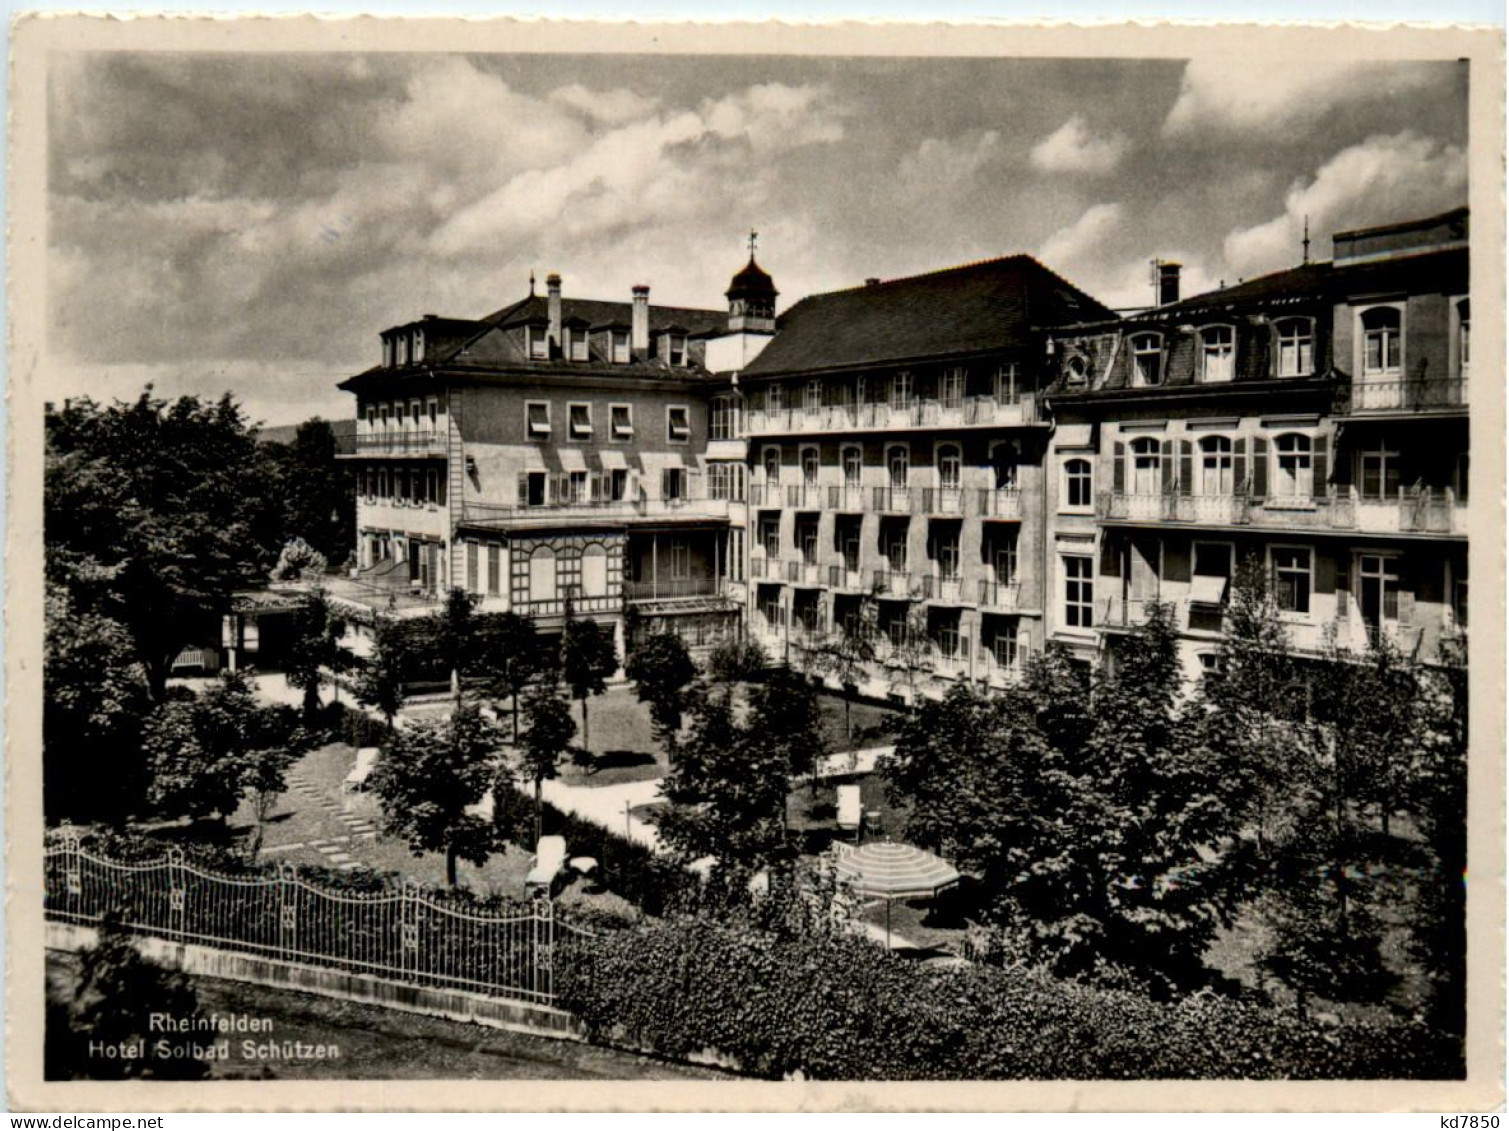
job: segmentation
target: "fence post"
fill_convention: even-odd
[[[168,867],[169,895],[169,931],[181,938],[185,933],[186,887],[184,868],[185,855],[181,846],[173,845],[168,848],[166,856]]]
[[[285,861],[279,865],[279,945],[280,957],[287,960],[292,952],[297,950],[297,932],[298,922],[297,915],[296,868],[291,862]]]
[[[417,973],[419,965],[418,960],[420,904],[420,892],[413,880],[406,879],[401,892],[400,915],[400,939],[401,945],[399,957],[400,970],[410,974]]]
[[[61,838],[64,857],[65,889],[66,901],[69,910],[76,914],[83,915],[83,896],[81,870],[81,836],[78,828],[65,822],[61,830]]]

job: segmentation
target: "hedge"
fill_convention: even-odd
[[[585,944],[568,944],[557,974],[558,1001],[582,1020],[592,1038],[678,1059],[715,1050],[755,1075],[778,1078],[799,1073],[808,1079],[1325,1079],[1462,1078],[1461,1045],[1413,1023],[1323,1024],[1206,993],[1165,1005],[1127,992],[1092,988],[1027,969],[922,966],[854,937],[821,935],[789,938],[690,916],[644,923]]]

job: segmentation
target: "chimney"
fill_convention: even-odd
[[[649,285],[636,285],[632,288],[633,298],[631,325],[631,349],[634,355],[641,357],[647,355],[649,348]]]
[[[1174,262],[1161,262],[1158,268],[1158,305],[1165,305],[1179,301],[1181,264]]]
[[[556,346],[560,346],[562,339],[562,303],[561,278],[558,273],[552,272],[547,277],[548,310],[549,328],[548,332],[550,341]]]

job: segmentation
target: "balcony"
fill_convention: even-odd
[[[897,487],[876,487],[872,489],[871,510],[876,513],[910,515],[913,511],[913,501],[910,489]]]
[[[879,570],[874,572],[873,592],[877,597],[910,599],[912,595],[912,576],[906,572]]]
[[[1020,582],[1002,582],[991,580],[980,580],[979,585],[979,604],[983,610],[998,612],[1017,612],[1020,606]]]
[[[831,511],[858,513],[864,510],[864,493],[862,488],[856,485],[827,486],[827,509]]]
[[[823,493],[821,488],[815,484],[788,485],[785,494],[787,507],[804,510],[822,510]]]
[[[1147,598],[1113,596],[1100,598],[1095,605],[1096,627],[1108,629],[1133,629],[1146,624],[1155,605],[1162,604],[1172,612],[1172,623],[1176,631],[1182,631],[1187,628],[1187,601],[1161,600],[1155,597]]]
[[[826,584],[826,577],[824,569],[816,560],[800,559],[786,563],[786,576],[788,581],[795,585],[806,587],[820,587]]]
[[[1362,499],[1354,490],[1317,497],[1303,496],[1254,499],[1246,495],[1203,495],[1102,493],[1097,499],[1096,517],[1113,522],[1188,524],[1194,526],[1246,526],[1279,530],[1318,530],[1349,531],[1366,534],[1465,535],[1467,508],[1450,488],[1403,488],[1391,499]]]
[[[367,434],[358,434],[355,438],[355,451],[351,453],[339,453],[338,458],[350,459],[389,455],[396,456],[446,455],[447,434],[440,431],[423,431],[391,430]]]
[[[946,576],[937,574],[924,574],[922,578],[921,594],[923,600],[943,604],[965,604],[963,581],[960,576],[956,574]]]
[[[751,505],[755,507],[777,509],[783,506],[783,497],[780,485],[776,483],[750,483],[749,488],[749,500]]]
[[[723,595],[723,582],[714,576],[682,579],[666,579],[631,582],[624,582],[623,594],[630,601],[645,601],[699,597],[717,597]]]
[[[1016,488],[980,488],[978,492],[978,513],[982,519],[1020,521],[1022,512],[1021,501],[1021,491]]]
[[[959,487],[922,488],[922,510],[924,514],[943,516],[962,516],[964,512],[963,500],[965,493]]]
[[[549,526],[571,521],[632,523],[649,520],[727,521],[730,501],[698,494],[679,498],[649,498],[606,500],[574,499],[539,505],[519,505],[467,502],[464,507],[464,520],[471,525],[505,526]]]
[[[778,581],[783,580],[780,560],[773,556],[753,556],[750,561],[750,577],[755,580]]]
[[[947,403],[933,399],[927,399],[845,406],[824,406],[813,409],[801,407],[750,412],[746,416],[746,432],[750,437],[811,433],[828,433],[873,429],[896,430],[908,429],[1022,426],[1038,423],[1036,395],[1023,393],[1010,398],[966,397]]]
[[[868,592],[863,573],[856,566],[842,565],[829,565],[828,570],[828,584],[831,589],[852,592]]]
[[[1401,415],[1450,413],[1467,407],[1468,384],[1465,378],[1375,380],[1360,377],[1351,383],[1348,414],[1353,416],[1374,414]]]

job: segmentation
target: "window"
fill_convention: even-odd
[[[1464,630],[1468,625],[1468,572],[1466,560],[1464,559],[1455,562],[1447,561],[1447,586],[1450,602],[1451,622],[1454,627]]]
[[[1082,555],[1062,555],[1061,560],[1064,572],[1064,624],[1071,628],[1089,628],[1093,626],[1093,594],[1092,557]]]
[[[625,404],[612,404],[610,408],[610,439],[617,441],[624,441],[632,438],[634,431],[632,417],[632,406]]]
[[[436,398],[429,398],[426,403],[428,420],[430,428],[433,432],[437,427],[438,421],[438,402]]]
[[[1312,567],[1312,557],[1310,548],[1275,547],[1271,550],[1276,601],[1281,611],[1299,614],[1308,614],[1310,610]]]
[[[1275,327],[1277,339],[1277,376],[1282,377],[1294,377],[1310,375],[1314,370],[1314,352],[1313,323],[1307,318],[1291,318],[1279,321]]]
[[[426,484],[426,501],[434,506],[439,504],[439,476],[438,469],[430,468],[426,470],[425,480]]]
[[[943,407],[948,408],[957,408],[962,402],[965,379],[965,370],[961,368],[948,368],[943,371],[940,380],[939,397]]]
[[[934,639],[941,658],[945,660],[952,660],[958,658],[960,654],[960,637],[957,620],[948,619],[939,621],[937,626]]]
[[[608,481],[609,497],[610,501],[619,502],[623,501],[627,495],[628,471],[624,469],[612,469],[609,474]]]
[[[569,355],[570,361],[581,362],[589,360],[589,348],[587,330],[578,328],[567,329]]]
[[[376,493],[376,474],[373,468],[369,467],[365,470],[364,479],[365,488],[364,493],[369,499],[375,497]]]
[[[888,566],[892,572],[905,573],[908,559],[908,546],[906,530],[893,527],[888,531],[885,550]]]
[[[1133,367],[1133,387],[1149,387],[1161,385],[1162,376],[1162,339],[1160,335],[1149,333],[1134,336],[1131,340]]]
[[[1018,647],[1015,633],[1008,630],[997,630],[992,637],[991,646],[991,656],[996,666],[1005,671],[1016,671],[1018,663]]]
[[[770,516],[762,520],[760,535],[766,556],[770,561],[774,561],[780,557],[780,529],[778,517]]]
[[[1017,367],[1015,361],[1001,365],[997,368],[994,375],[994,396],[997,403],[1003,405],[1016,403],[1018,398]]]
[[[668,406],[667,411],[667,441],[673,443],[687,443],[690,439],[689,409],[685,406]]]
[[[567,497],[564,501],[574,504],[582,504],[589,501],[589,485],[588,473],[584,470],[569,471],[566,484],[567,488]]]
[[[1092,507],[1092,465],[1089,459],[1074,456],[1064,462],[1065,508],[1085,512]]]
[[[890,404],[893,409],[903,410],[911,406],[913,389],[912,376],[909,372],[901,372],[893,375],[890,382]]]
[[[1130,477],[1132,493],[1140,495],[1149,495],[1158,494],[1161,489],[1160,475],[1161,471],[1160,448],[1158,439],[1143,436],[1130,444],[1130,457],[1132,461],[1132,473]]]
[[[801,465],[804,484],[808,487],[815,487],[819,476],[819,453],[817,447],[807,447],[802,449],[801,456]]]
[[[744,545],[745,531],[740,528],[731,528],[728,533],[728,546],[726,558],[727,579],[735,581],[743,581],[745,577]]]
[[[614,330],[610,332],[610,353],[611,361],[616,364],[628,363],[631,359],[630,346],[630,337],[628,331]]]
[[[688,580],[691,576],[691,556],[690,547],[687,541],[683,539],[677,539],[672,541],[670,545],[671,555],[671,575],[673,580]]]
[[[893,490],[904,490],[907,486],[909,471],[909,451],[905,446],[895,445],[888,450],[888,465],[890,485]]]
[[[412,357],[416,363],[422,361],[425,355],[425,336],[423,330],[415,330],[413,337]]]
[[[1359,600],[1363,621],[1372,630],[1398,622],[1400,581],[1397,559],[1390,556],[1366,554],[1358,556]]]
[[[518,502],[521,507],[539,507],[547,504],[547,474],[543,471],[520,472],[518,484],[519,496]]]
[[[591,439],[593,432],[590,403],[578,403],[568,404],[569,426],[570,438],[576,440]]]
[[[527,438],[533,440],[548,440],[551,434],[550,407],[548,402],[526,401]]]
[[[383,431],[386,433],[390,418],[390,407],[384,404],[380,409],[380,421]]]
[[[763,460],[765,480],[770,487],[778,486],[780,478],[781,456],[778,448],[765,448]],[[769,499],[768,502],[778,505],[778,500]]]
[[[685,334],[667,334],[667,359],[669,364],[673,366],[683,366],[688,363],[687,346],[687,340]]]
[[[997,445],[992,451],[992,462],[995,474],[995,486],[997,490],[1015,490],[1018,485],[1019,450],[1013,441]]]
[[[803,406],[805,414],[814,415],[820,411],[822,397],[822,382],[816,379],[808,381],[805,386]]]
[[[939,577],[945,581],[958,580],[960,573],[960,548],[957,534],[946,537],[939,537],[934,544],[934,552]]]
[[[1311,484],[1311,441],[1309,437],[1295,433],[1288,433],[1278,436],[1274,445],[1276,465],[1274,487],[1274,494],[1281,498],[1296,498],[1309,496]]]
[[[548,328],[544,326],[528,326],[526,330],[528,346],[528,354],[530,359],[539,360],[549,359],[549,345]]]
[[[366,421],[369,432],[375,431],[377,420],[375,407],[369,405],[366,409]]]
[[[408,351],[409,341],[407,336],[400,334],[395,337],[395,341],[397,353],[396,358],[398,366],[402,366],[408,364],[409,358]]]
[[[961,484],[961,454],[957,445],[949,444],[938,449],[938,463],[939,487],[945,491],[958,490]]]
[[[1459,374],[1465,374],[1469,371],[1470,353],[1470,300],[1464,297],[1455,304],[1457,358]]]
[[[385,499],[389,497],[389,477],[387,469],[379,469],[378,476],[377,493],[379,498]]]
[[[1087,371],[1086,363],[1082,357],[1074,356],[1069,359],[1066,365],[1066,382],[1072,386],[1078,386],[1086,383]]]
[[[1235,546],[1231,543],[1195,541],[1193,545],[1192,575],[1189,601],[1196,605],[1215,606],[1224,606],[1229,596],[1229,585],[1234,573]]]
[[[469,592],[475,593],[479,592],[478,569],[479,545],[473,541],[467,541],[466,546],[465,562],[466,576],[466,587]]]
[[[846,447],[842,454],[842,460],[844,484],[846,488],[856,489],[860,486],[862,470],[862,453],[860,448],[854,447]]]
[[[383,362],[383,367],[390,368],[394,366],[395,358],[395,351],[393,339],[385,336],[382,340]]]
[[[1397,373],[1401,368],[1401,331],[1402,323],[1400,311],[1394,307],[1373,307],[1361,313],[1363,349],[1363,373],[1368,374]]]
[[[666,500],[678,500],[687,498],[688,473],[685,468],[665,468],[662,473],[662,498]]]
[[[783,388],[779,383],[770,385],[766,391],[766,410],[772,416],[778,416],[783,410]]]
[[[1200,467],[1200,494],[1208,496],[1228,496],[1234,494],[1233,461],[1232,439],[1224,436],[1208,436],[1200,441],[1201,462]]]
[[[709,498],[742,501],[744,497],[744,464],[725,461],[711,461],[707,466]]]
[[[1360,486],[1361,498],[1368,501],[1384,502],[1399,498],[1400,482],[1400,452],[1391,449],[1381,440],[1377,445],[1359,452]]]
[[[726,395],[719,395],[712,398],[710,412],[710,440],[725,440],[734,438],[736,432],[734,424],[734,406],[731,398]]]
[[[1018,564],[1018,553],[1017,536],[1014,531],[997,537],[991,544],[988,563],[993,571],[994,580],[1001,585],[1012,585],[1016,579]]]
[[[1134,535],[1126,544],[1122,575],[1124,580],[1126,596],[1135,601],[1154,601],[1158,598],[1162,573],[1162,539]]]
[[[501,591],[501,546],[496,543],[490,543],[487,548],[487,592],[489,596],[498,596]]]
[[[1200,381],[1210,383],[1232,381],[1234,374],[1234,329],[1229,326],[1211,326],[1200,331],[1201,362]]]
[[[1224,675],[1225,662],[1223,654],[1216,652],[1203,652],[1198,654],[1202,677],[1209,679],[1218,679]]]

